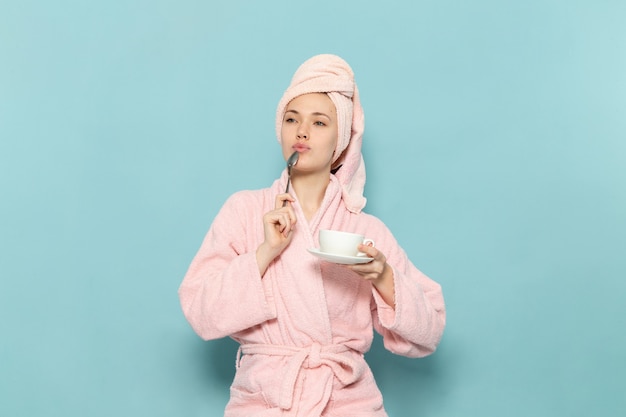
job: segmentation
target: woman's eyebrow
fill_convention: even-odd
[[[314,113],[310,113],[314,116],[323,116],[329,119],[332,119],[328,115],[322,112],[312,112]],[[290,110],[286,110],[285,113],[291,113],[300,114],[297,110],[289,109]]]

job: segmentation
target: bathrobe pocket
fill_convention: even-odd
[[[228,408],[238,408],[242,407],[242,410],[254,410],[278,408],[278,399],[280,383],[280,374],[277,370],[283,369],[282,364],[283,358],[279,357],[271,357],[265,356],[261,357],[253,355],[243,355],[240,360],[236,374],[230,389],[231,397]]]

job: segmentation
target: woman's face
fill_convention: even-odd
[[[283,119],[281,136],[282,140],[282,149],[285,160],[295,151],[299,152],[299,158],[294,170],[303,172],[330,171],[334,151],[337,145],[338,135],[338,129],[336,109],[334,104],[326,93],[311,93],[296,97],[287,105]]]

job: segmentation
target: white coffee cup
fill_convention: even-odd
[[[320,251],[325,253],[344,256],[365,256],[366,254],[358,251],[358,245],[362,243],[366,245],[374,246],[374,241],[370,239],[365,239],[364,235],[334,230],[328,230],[324,229],[319,232]]]

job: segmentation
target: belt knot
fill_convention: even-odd
[[[297,379],[302,369],[310,369],[327,366],[338,380],[345,386],[355,382],[360,378],[366,367],[362,356],[355,356],[355,351],[342,344],[332,345],[324,345],[314,342],[310,346],[302,347],[261,344],[245,344],[241,346],[237,356],[237,363],[239,363],[241,354],[255,354],[290,357],[283,376],[279,396],[279,407],[288,411],[293,405],[293,396]]]
[[[321,355],[322,346],[318,343],[313,343],[310,347],[308,351],[308,355],[307,368],[311,369],[319,367],[322,365]]]

